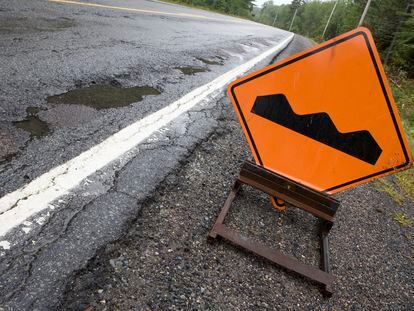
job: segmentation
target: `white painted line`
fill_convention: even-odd
[[[10,243],[7,241],[0,241],[0,246],[1,248],[6,250],[10,249]]]
[[[52,202],[67,194],[89,176],[123,155],[135,147],[149,136],[204,100],[213,98],[218,95],[223,88],[237,77],[245,73],[261,61],[286,47],[293,38],[293,33],[277,45],[252,59],[220,76],[209,83],[195,89],[178,100],[150,115],[141,119],[109,137],[104,141],[65,163],[56,167],[19,189],[6,195],[0,199],[0,236],[3,236],[13,228],[21,224],[28,218],[50,207]]]

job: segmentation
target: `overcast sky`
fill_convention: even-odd
[[[273,0],[273,3],[276,5],[284,4],[288,4],[291,3],[291,0]],[[264,4],[263,3],[267,2],[269,0],[255,0],[256,5],[260,7]]]

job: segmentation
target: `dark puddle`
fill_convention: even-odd
[[[210,59],[200,58],[195,58],[198,60],[206,64],[211,65],[223,65],[223,63],[219,61],[215,61]]]
[[[208,68],[196,67],[187,66],[185,67],[176,67],[174,68],[180,70],[183,74],[188,75],[193,75],[200,72],[204,72],[209,71]]]
[[[142,100],[144,96],[151,95],[158,95],[162,93],[156,89],[148,86],[138,87],[124,88],[114,85],[94,85],[92,86],[73,90],[63,94],[49,97],[47,98],[47,102],[51,104],[72,104],[89,106],[99,110],[99,109],[103,109],[123,107]]]
[[[35,107],[28,107],[26,110],[27,116],[24,120],[12,122],[14,126],[27,132],[30,133],[30,138],[40,138],[47,135],[50,131],[48,124],[38,118],[37,114],[40,110],[39,108]]]
[[[16,17],[1,17],[0,30],[0,34],[9,34],[13,33],[18,34],[39,32],[46,31],[56,31],[64,29],[75,26],[75,22],[73,20],[65,18],[52,19],[48,18],[38,18]]]

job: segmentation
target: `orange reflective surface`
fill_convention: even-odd
[[[413,161],[390,89],[371,35],[367,29],[359,28],[316,46],[306,51],[274,64],[235,81],[229,87],[229,94],[257,163],[261,164],[266,168],[319,191],[334,193],[356,185],[409,167]],[[268,96],[274,94],[283,94],[297,117],[308,116],[308,127],[313,126],[311,115],[328,116],[340,134],[365,131],[372,137],[380,148],[380,155],[375,160],[369,163],[293,129],[252,112],[252,108],[258,96]],[[358,143],[354,148],[358,152]],[[320,128],[321,134],[326,129]],[[346,150],[346,139],[343,143]]]

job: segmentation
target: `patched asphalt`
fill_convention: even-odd
[[[121,129],[177,100],[193,89],[210,81],[272,46],[287,36],[289,32],[251,22],[242,23],[230,17],[185,7],[151,1],[106,1],[105,4],[167,12],[179,12],[206,15],[220,20],[150,14],[142,14],[126,11],[56,3],[40,0],[0,1],[0,67],[5,78],[0,80],[0,196],[13,191],[56,166],[67,161],[100,142]],[[151,95],[125,107],[99,110],[80,105],[62,105],[48,102],[48,97],[64,94],[70,91],[92,86],[114,84],[121,87],[151,87],[160,91],[161,95]],[[41,137],[31,137],[30,132],[14,126],[15,122],[26,120],[28,107],[40,109],[36,116],[48,125],[50,131]],[[207,71],[190,75],[183,73],[177,67],[201,68]],[[216,64],[207,64],[199,59],[213,60]]]
[[[413,304],[412,229],[400,227],[392,218],[397,210],[412,216],[411,202],[398,205],[384,193],[378,193],[370,186],[358,187],[339,196],[343,203],[331,236],[332,271],[338,276],[333,299],[324,300],[314,285],[220,241],[212,245],[206,244],[206,235],[222,205],[242,161],[251,157],[229,102],[224,96],[216,102],[205,101],[127,154],[91,176],[70,194],[56,201],[48,210],[36,215],[5,237],[12,248],[0,248],[0,310],[31,310],[82,309],[90,305],[95,309],[299,309],[408,309]],[[7,79],[0,80],[0,196],[17,189],[54,167],[67,161],[135,121],[150,114],[272,46],[286,36],[286,32],[258,25],[177,17],[159,16],[55,4],[44,1],[0,1],[0,66]],[[276,246],[300,259],[317,264],[319,260],[315,221],[308,215],[290,208],[284,215],[276,213],[265,196],[246,188],[228,219],[230,225],[271,245]],[[98,110],[87,106],[48,103],[48,97],[95,85],[113,85],[125,88],[140,86],[154,87],[161,95],[144,96],[143,100],[120,108]],[[49,131],[38,138],[15,125],[31,117],[46,123]],[[148,9],[194,12],[201,11],[150,1],[123,1],[125,5],[143,5]],[[311,45],[306,40],[297,38],[279,57],[284,58]],[[190,67],[187,75],[180,69]]]
[[[407,198],[400,206],[385,193],[376,191],[371,183],[343,192],[335,197],[341,201],[341,206],[335,217],[335,224],[330,234],[331,271],[336,277],[333,298],[324,298],[315,284],[243,251],[223,240],[208,244],[207,235],[223,205],[243,161],[252,157],[229,101],[225,100],[215,131],[194,150],[156,189],[152,197],[146,199],[137,217],[121,239],[102,248],[85,269],[80,270],[67,286],[60,309],[81,310],[90,307],[94,310],[303,310],[411,310],[414,303],[413,227],[403,227],[393,219],[394,212],[402,211],[413,217],[412,204]],[[242,234],[282,251],[304,262],[317,266],[319,261],[318,221],[310,215],[292,207],[279,214],[270,204],[267,196],[246,186],[236,200],[225,222],[232,228],[240,230]],[[297,36],[293,43],[279,57],[285,57],[309,47],[309,43]]]

